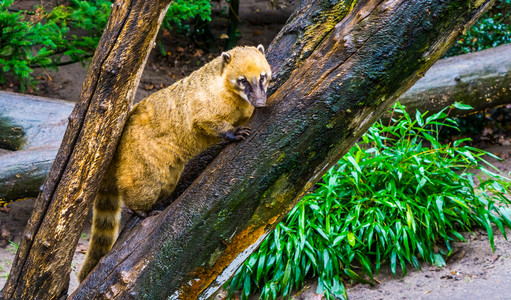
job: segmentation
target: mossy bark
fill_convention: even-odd
[[[462,31],[472,23],[493,1],[456,1],[360,0],[346,17],[314,35],[314,29],[310,29],[315,42],[305,49],[296,30],[285,31],[294,24],[301,24],[297,29],[307,33],[307,28],[314,28],[314,20],[328,20],[320,17],[339,6],[335,2],[310,2],[285,27],[281,36],[269,48],[268,57],[282,78],[278,80],[269,99],[270,106],[256,111],[249,123],[253,130],[247,141],[227,146],[183,194],[158,216],[147,218],[120,238],[109,255],[103,259],[97,267],[70,298],[75,299],[98,299],[102,298],[137,299],[205,299],[210,297],[234,272],[263,239],[309,189],[397,99],[403,93],[444,53]],[[283,47],[295,61],[275,63],[277,57],[286,57]],[[317,13],[309,10],[323,5],[330,7]]]
[[[56,158],[35,204],[35,208],[26,228],[9,277],[1,296],[6,299],[56,299],[65,295],[68,286],[71,261],[78,239],[101,179],[112,156],[126,120],[128,110],[140,78],[141,73],[170,0],[162,0],[142,1],[138,0],[124,1],[117,0],[113,5],[107,26],[97,48],[80,95],[80,99],[69,118],[68,126]]]

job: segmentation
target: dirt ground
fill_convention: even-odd
[[[381,283],[374,287],[362,284],[354,284],[348,288],[349,299],[511,299],[508,289],[511,283],[511,246],[501,234],[495,234],[495,253],[491,250],[486,232],[477,230],[471,234],[467,234],[467,243],[455,243],[455,250],[444,269],[424,264],[422,270],[413,270],[410,266],[408,274],[404,277],[393,277],[387,267],[376,277]],[[220,46],[214,53],[209,53],[199,48],[186,36],[172,32],[164,35],[160,38],[170,56],[163,57],[155,51],[152,52],[144,72],[136,97],[137,101],[187,75],[219,54],[222,49]],[[271,9],[267,0],[249,0],[241,2],[240,19],[243,21],[239,28],[242,34],[239,44],[253,45],[262,44],[267,47],[284,23],[297,4],[289,1],[280,1],[280,9]],[[0,247],[0,290],[5,283],[24,227],[31,213],[33,205],[33,198],[12,203],[6,208],[0,208],[0,235],[5,234],[12,243]],[[78,63],[61,67],[59,72],[52,71],[36,70],[40,83],[32,93],[47,97],[77,101],[87,70]],[[82,233],[73,261],[70,288],[70,293],[78,286],[77,274],[84,259],[90,235],[90,220]],[[226,22],[225,13],[225,2],[213,2],[214,9],[212,29],[216,37],[220,37],[224,32]],[[316,285],[311,281],[300,291],[295,294],[294,299],[322,299],[321,295],[315,295]],[[486,149],[504,158],[511,157],[511,145],[495,145]],[[506,176],[511,173],[511,161],[507,159],[500,162],[494,162]],[[17,86],[8,83],[0,88],[4,90],[16,91]],[[2,228],[7,228],[9,232],[2,232]]]

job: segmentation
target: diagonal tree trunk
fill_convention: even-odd
[[[156,0],[144,1],[138,0],[122,1],[118,0],[113,5],[109,21],[96,51],[81,93],[80,99],[69,118],[69,123],[61,146],[41,192],[37,199],[33,213],[26,228],[9,277],[1,296],[6,299],[55,299],[65,295],[67,291],[72,256],[87,215],[89,211],[102,176],[112,156],[126,120],[128,110],[138,84],[140,76],[170,0]]]
[[[0,156],[0,192],[0,205],[25,197],[36,197],[57,152],[67,125],[67,118],[75,103],[0,91],[0,148],[18,150]],[[428,70],[426,74],[398,99],[413,115],[416,109],[433,113],[457,101],[469,104],[477,111],[505,104],[511,103],[511,71],[511,43],[501,46],[469,54],[439,60]],[[222,148],[217,145],[214,150],[206,153],[190,163],[176,191],[176,196],[181,194]],[[276,60],[274,55],[272,61],[276,64],[287,58],[282,55],[282,60]],[[465,114],[473,112],[463,110],[458,113]],[[457,114],[453,110],[450,115]],[[276,52],[270,49],[270,53]],[[283,77],[282,73],[278,80]]]
[[[147,218],[130,229],[70,298],[75,299],[117,298],[122,299],[207,299],[227,280],[277,223],[307,191],[396,100],[405,91],[444,53],[462,31],[494,2],[474,0],[457,1],[360,0],[349,14],[343,18],[356,1],[305,1],[269,48],[268,54],[277,78],[270,100],[270,107],[258,110],[250,121],[253,133],[245,142],[228,146],[175,202],[158,216]]]

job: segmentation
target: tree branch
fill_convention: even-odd
[[[0,205],[25,197],[36,197],[56,155],[67,124],[67,118],[75,103],[0,91],[0,149],[19,150],[0,157],[0,165],[4,166],[0,171]],[[507,72],[511,67],[511,45],[508,44],[474,53],[462,55],[437,61],[420,80],[398,99],[412,115],[416,110],[435,112],[457,101],[469,104],[475,108],[470,111],[458,111],[465,114],[501,105],[511,103],[511,72]],[[167,204],[178,198],[225,146],[218,145],[189,162],[174,193],[167,201]],[[455,109],[454,114],[459,112]]]

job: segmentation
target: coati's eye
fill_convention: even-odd
[[[261,72],[260,82],[263,83],[267,80],[267,75],[263,72],[262,74]]]
[[[248,84],[248,82],[246,78],[245,77],[241,77],[239,78],[238,79],[238,84],[240,85],[247,86]]]

